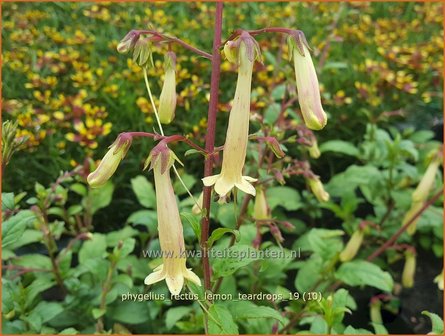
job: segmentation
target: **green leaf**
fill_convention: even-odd
[[[348,335],[366,335],[373,334],[372,332],[366,329],[360,328],[355,328],[351,326],[347,326],[344,331],[343,334]]]
[[[140,324],[146,322],[149,318],[150,314],[147,303],[142,302],[123,301],[118,303],[120,304],[108,307],[107,317],[109,316],[110,318],[122,323],[133,324]]]
[[[109,180],[106,184],[99,188],[91,188],[90,191],[89,197],[91,204],[91,210],[94,215],[98,210],[108,206],[112,200],[112,196],[114,189],[114,184]],[[85,203],[83,204],[85,207],[87,201],[87,197],[84,200]]]
[[[43,323],[47,322],[56,317],[61,313],[64,311],[64,307],[59,303],[42,301],[34,308],[32,313],[36,313],[40,315],[42,323]]]
[[[323,265],[321,258],[318,256],[314,255],[307,261],[303,263],[298,272],[295,281],[295,286],[298,291],[302,292],[309,291],[314,285],[316,283],[322,279],[322,275]]]
[[[269,205],[269,207],[273,210],[276,206],[280,206],[284,208],[289,211],[294,211],[299,209],[302,207],[302,203],[300,201],[300,196],[298,192],[294,189],[289,187],[283,186],[277,186],[279,187],[274,187],[267,189],[266,193]]]
[[[312,322],[311,325],[310,331],[315,334],[322,334],[327,335],[329,332],[328,324],[322,316],[315,316],[315,317]]]
[[[391,276],[388,272],[385,272],[375,264],[361,260],[350,261],[341,265],[335,274],[336,278],[351,286],[359,286],[366,285],[380,289],[387,292],[391,292],[393,287],[393,280]]]
[[[98,319],[106,313],[106,309],[94,308],[92,310],[92,315],[94,319]]]
[[[106,240],[107,246],[112,247],[116,246],[120,240],[124,241],[125,239],[133,237],[139,234],[139,231],[136,230],[129,226],[125,226],[123,229],[116,231],[111,232],[107,234],[106,235]]]
[[[200,242],[201,236],[201,227],[200,225],[198,216],[195,215],[191,213],[181,212],[180,214],[181,218],[185,220],[191,227],[193,231],[199,242]]]
[[[86,196],[87,194],[87,187],[84,185],[80,183],[74,183],[68,188],[72,191],[76,193],[81,196]]]
[[[20,266],[30,268],[36,268],[50,270],[52,269],[51,259],[47,256],[39,254],[33,254],[29,253],[31,254],[26,254],[22,256],[21,256],[15,260],[13,260],[13,263]]]
[[[61,335],[68,335],[79,334],[79,331],[74,328],[67,328],[63,330],[58,334]]]
[[[152,183],[148,181],[146,177],[140,175],[130,180],[131,182],[132,188],[138,200],[141,205],[147,208],[152,208],[152,209],[156,208],[156,195]]]
[[[230,233],[234,235],[236,239],[237,243],[239,240],[239,232],[240,231],[227,228],[218,228],[214,230],[208,240],[208,247],[211,248],[215,242],[221,238],[225,233]]]
[[[274,319],[280,322],[283,327],[286,323],[286,319],[280,314],[280,312],[270,307],[264,306],[256,306],[253,302],[247,301],[240,301],[236,302],[232,302],[230,305],[230,310],[235,320],[252,319]]]
[[[210,316],[208,320],[208,330],[209,334],[219,335],[224,334],[238,334],[238,328],[233,319],[232,315],[229,310],[225,306],[214,304],[210,307],[209,312]]]
[[[83,208],[83,206],[78,204],[77,205],[73,205],[68,208],[68,216],[73,216],[82,212]]]
[[[148,230],[152,235],[156,233],[157,231],[157,215],[156,211],[152,210],[140,210],[131,214],[127,221],[128,222],[134,225],[141,225],[146,226]]]
[[[166,314],[166,328],[169,330],[173,328],[175,324],[185,316],[191,311],[192,311],[192,307],[190,306],[181,306],[179,307],[174,307],[169,309]]]
[[[3,222],[2,227],[2,248],[4,248],[22,238],[22,236],[26,228],[31,222],[35,220],[35,215],[32,211],[28,210],[24,210],[19,212],[15,215],[11,217],[7,220]]]
[[[359,150],[351,143],[345,141],[339,140],[333,140],[325,142],[319,147],[321,153],[328,152],[328,151],[345,154],[348,155],[357,157],[359,154]]]
[[[441,317],[438,315],[437,314],[426,311],[422,311],[422,314],[427,316],[431,319],[432,325],[432,329],[431,333],[433,334],[442,335],[444,334],[444,323]]]
[[[14,193],[2,193],[2,211],[11,210],[13,210],[15,206],[14,195]]]
[[[51,276],[44,274],[46,275],[42,275],[35,280],[27,287],[26,288],[26,305],[27,307],[31,306],[32,303],[36,296],[40,294],[47,289],[52,287],[56,283],[49,277]]]
[[[260,259],[257,255],[257,250],[250,246],[246,245],[234,245],[228,249],[215,251],[214,251],[213,255],[216,257],[213,261],[213,265],[214,273],[215,277],[220,277],[230,275],[236,272],[240,268],[246,266],[256,260]]]
[[[22,246],[41,241],[43,237],[43,232],[39,230],[27,229],[23,232],[23,234],[19,240],[17,240],[9,246],[9,249],[14,250]]]
[[[279,116],[281,109],[281,108],[280,104],[274,102],[267,107],[264,116],[264,120],[267,124],[272,125],[275,123]]]
[[[125,257],[131,253],[134,249],[135,245],[136,242],[134,238],[127,238],[123,240],[123,244],[120,253],[120,258]]]
[[[83,263],[90,259],[98,258],[102,259],[106,251],[107,244],[106,243],[106,239],[103,234],[95,233],[92,239],[84,242],[78,254],[79,258],[79,263]]]

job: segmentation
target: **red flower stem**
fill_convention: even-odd
[[[197,145],[187,138],[181,135],[162,136],[162,135],[145,132],[125,132],[125,134],[129,135],[132,137],[149,137],[154,139],[155,140],[162,140],[166,142],[164,143],[169,143],[179,141],[185,142],[187,144],[191,147],[205,154],[208,154],[205,149]]]
[[[212,55],[188,44],[182,40],[176,37],[163,34],[154,30],[137,30],[137,32],[145,34],[151,34],[158,37],[162,38],[164,40],[171,42],[176,43],[189,50],[201,56],[210,60],[212,60]]]
[[[367,258],[368,261],[372,261],[395,243],[395,242],[400,236],[427,208],[436,202],[439,197],[443,194],[443,189],[438,192],[430,199],[426,202],[420,210],[413,215],[407,223],[403,226],[388,240],[379,248]]]
[[[207,131],[205,147],[207,153],[212,153],[214,150],[216,123],[220,74],[220,67],[221,61],[220,50],[221,42],[222,22],[223,2],[217,2],[216,6],[214,32],[212,55],[212,67],[209,104],[208,113]],[[209,235],[211,195],[211,187],[203,187],[203,216],[201,222],[201,238],[202,262],[204,277],[204,284],[205,290],[211,290],[211,271],[208,256],[208,245],[207,243]],[[212,175],[213,169],[213,155],[206,156],[204,167],[204,177]]]
[[[254,30],[245,30],[238,29],[233,32],[227,40],[226,42],[232,40],[237,36],[241,34],[244,30],[245,31],[248,33],[253,36],[256,35],[263,33],[280,33],[289,34],[295,31],[295,29],[288,28],[282,27],[267,27],[269,28],[265,28]]]

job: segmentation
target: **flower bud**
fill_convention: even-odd
[[[370,311],[370,319],[372,323],[381,324],[383,324],[383,321],[381,313],[381,301],[378,299],[373,298],[372,300],[371,298]]]
[[[442,159],[441,155],[436,155],[432,160],[428,166],[426,171],[413,194],[412,195],[412,202],[411,207],[406,214],[402,222],[402,226],[404,226],[420,211],[430,192],[432,188],[434,183],[435,177],[439,168]],[[418,221],[420,216],[418,216],[409,226],[407,229],[407,233],[411,235],[415,233],[416,229],[416,225]]]
[[[308,147],[310,157],[315,159],[320,157],[320,152],[317,141],[314,136],[313,142],[312,140],[312,145]]]
[[[232,63],[237,63],[238,55],[238,50],[235,45],[236,43],[232,41],[229,41],[225,44],[224,49],[224,53],[228,61]]]
[[[173,52],[168,52],[165,56],[164,67],[165,73],[165,77],[160,97],[159,114],[159,118],[161,123],[165,124],[169,124],[174,118],[177,98],[176,89],[176,75],[175,71],[176,57]]]
[[[340,254],[340,259],[342,262],[346,262],[352,260],[356,255],[362,243],[364,235],[364,230],[360,228],[358,230],[353,233],[345,248],[344,249]]]
[[[410,249],[405,252],[405,263],[402,275],[402,283],[403,287],[408,288],[412,288],[414,285],[414,278],[416,267],[416,257],[415,252]]]
[[[437,283],[439,289],[443,291],[444,287],[444,272],[442,268],[442,272],[434,278],[434,282]]]
[[[270,217],[270,213],[265,193],[263,188],[257,188],[257,191],[255,199],[253,216],[255,220],[269,219]]]
[[[296,77],[296,82],[299,102],[304,121],[307,127],[313,130],[320,130],[327,124],[327,117],[321,104],[320,90],[317,76],[314,65],[312,61],[307,42],[303,32],[299,31],[289,37],[288,41],[290,49],[289,50],[290,55],[294,60],[294,65]]]
[[[312,177],[308,179],[309,186],[312,192],[320,202],[327,202],[330,198],[329,194],[325,191],[323,185],[320,180],[318,176],[314,177]]]
[[[431,162],[428,166],[426,171],[421,180],[415,191],[413,192],[412,197],[413,202],[425,201],[434,183],[435,177],[439,168],[440,164],[440,158],[436,157]]]
[[[152,51],[151,49],[152,45],[150,39],[150,37],[146,38],[142,38],[138,39],[134,45],[133,58],[133,62],[137,64],[141,67],[147,66],[149,61],[152,66],[153,66],[153,62]]]
[[[126,53],[133,49],[135,44],[139,38],[141,36],[140,35],[137,31],[131,30],[119,43],[117,46],[117,51],[120,53]]]
[[[89,184],[92,188],[96,188],[101,186],[105,184],[110,178],[113,175],[121,161],[125,156],[131,144],[132,140],[131,136],[120,134],[116,140],[109,148],[110,148],[100,163],[96,170],[88,175],[87,180]]]

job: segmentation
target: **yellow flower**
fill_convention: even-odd
[[[414,278],[416,266],[416,256],[414,252],[408,249],[405,253],[405,263],[402,275],[402,283],[403,287],[408,288],[412,288],[414,284]]]
[[[215,190],[221,198],[225,196],[235,187],[251,195],[255,195],[255,188],[248,182],[253,182],[257,180],[248,176],[243,176],[242,173],[245,161],[247,148],[249,127],[251,86],[253,64],[255,59],[259,54],[255,40],[246,33],[237,41],[238,53],[230,52],[228,58],[229,60],[234,59],[233,55],[236,54],[239,67],[238,72],[238,76],[234,100],[230,114],[223,154],[222,170],[220,174],[207,177],[202,179],[205,186],[210,186],[214,185]],[[231,48],[234,47],[232,43]]]
[[[323,185],[320,180],[318,176],[315,176],[308,179],[309,186],[311,190],[316,197],[320,202],[327,202],[330,198],[329,194],[325,191]]]
[[[360,228],[358,230],[353,233],[345,248],[344,249],[340,254],[340,259],[342,262],[346,262],[351,260],[354,258],[358,251],[362,243],[364,235],[364,230]]]
[[[115,142],[108,148],[110,148],[100,163],[96,170],[88,175],[87,180],[89,184],[92,188],[96,188],[101,186],[105,184],[110,178],[113,175],[121,161],[125,156],[131,144],[131,137],[124,135],[119,135]]]
[[[263,188],[257,188],[257,193],[255,199],[254,207],[254,211],[253,215],[254,219],[259,220],[266,219],[270,219],[270,213],[265,193]]]
[[[159,114],[159,118],[161,123],[165,124],[169,124],[174,118],[177,98],[176,89],[176,76],[175,69],[176,57],[173,52],[168,52],[165,57],[164,67],[165,71],[165,77],[163,86],[160,97]]]
[[[432,160],[427,169],[416,189],[412,195],[412,203],[411,207],[406,214],[402,222],[402,226],[405,226],[411,219],[421,209],[429,194],[433,186],[436,175],[442,160],[441,155],[436,155]],[[407,229],[407,233],[411,235],[415,233],[416,229],[416,225],[420,216],[418,216],[409,226]]]
[[[165,279],[169,290],[172,295],[177,295],[181,292],[185,278],[200,286],[201,282],[198,276],[189,269],[186,268],[186,260],[183,230],[176,199],[170,177],[170,168],[173,163],[175,156],[168,148],[167,159],[163,153],[152,158],[152,164],[154,175],[156,194],[158,223],[159,239],[163,257],[163,264],[154,269],[154,271],[145,278],[144,282],[147,286]]]
[[[320,130],[327,124],[327,117],[321,104],[320,90],[317,76],[314,65],[311,58],[307,42],[302,32],[298,31],[295,35],[289,37],[290,56],[293,57],[296,77],[296,82],[299,102],[304,121],[307,127],[313,130]]]

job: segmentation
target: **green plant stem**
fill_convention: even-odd
[[[99,309],[103,312],[106,308],[106,297],[111,288],[111,284],[113,276],[114,271],[116,266],[116,261],[113,257],[113,259],[108,270],[106,279],[102,288],[100,303]],[[103,315],[101,315],[98,319],[96,325],[96,332],[101,333],[105,332],[104,331]]]

